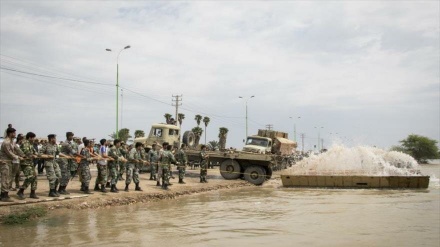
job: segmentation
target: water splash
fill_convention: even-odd
[[[291,168],[290,173],[297,175],[351,175],[374,176],[420,176],[418,169],[418,163],[410,156],[401,152],[391,151],[387,151],[378,148],[365,146],[360,146],[349,148],[342,145],[333,145],[328,151],[319,155],[313,155],[299,162]]]
[[[434,188],[439,189],[440,187],[440,179],[435,176],[435,174],[432,174],[430,177],[430,186],[432,186]]]

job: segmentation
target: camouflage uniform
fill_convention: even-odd
[[[163,151],[160,160],[160,166],[162,170],[162,187],[167,190],[167,186],[171,183],[169,181],[170,175],[169,177],[170,173],[169,172],[171,167],[171,163],[175,163],[176,161],[174,156],[170,151],[167,150]]]
[[[184,176],[185,178],[186,166],[188,162],[187,156],[184,150],[182,149],[181,149],[177,152],[176,157],[177,162],[179,162],[178,169],[179,173],[179,181],[180,183],[183,182]]]
[[[154,180],[158,179],[156,177],[157,164],[159,157],[159,155],[157,151],[155,150],[150,150],[148,154],[148,160],[150,163],[150,180]]]
[[[124,172],[126,169],[127,163],[125,162],[119,162],[119,180],[122,180],[122,176]],[[120,147],[119,149],[121,154],[122,154],[123,157],[127,159],[128,158],[127,153],[127,152],[124,148]]]
[[[119,163],[123,163],[118,160],[123,157],[121,153],[119,148],[116,148],[115,146],[111,148],[110,149],[108,155],[110,157],[114,159],[114,161],[109,161],[108,165],[109,171],[109,177],[111,177],[110,183],[112,186],[117,184],[118,178],[118,173],[117,171]]]
[[[37,189],[37,178],[35,170],[33,164],[33,160],[32,156],[37,155],[37,151],[35,150],[33,145],[29,140],[26,140],[21,144],[20,148],[26,157],[26,159],[21,162],[21,167],[20,167],[25,177],[24,183],[22,184],[21,188],[25,190],[30,184],[31,186],[31,190],[34,190],[33,191]]]
[[[200,182],[207,182],[206,180],[208,165],[208,161],[206,151],[203,151],[203,149],[200,153]]]
[[[91,160],[92,162],[92,156],[91,158],[90,152],[88,148],[83,148],[81,152],[81,155],[85,158],[81,159],[80,165],[81,169],[80,177],[81,175],[81,180],[86,191],[87,190],[88,191],[89,184],[91,179],[90,167],[89,167]]]
[[[137,163],[136,160],[141,160],[141,155],[139,151],[134,148],[133,147],[130,151],[128,158],[128,162],[126,166],[126,185],[130,184],[132,180],[137,184],[139,183],[139,168],[137,168],[141,165]]]
[[[20,160],[16,159],[17,160],[12,160],[12,163],[10,167],[10,171],[9,188],[12,189],[13,189],[12,184],[14,180],[15,182],[15,188],[14,190],[20,187],[19,185],[20,171],[21,171],[20,166]],[[18,155],[20,157],[25,157],[24,153],[22,151],[18,145],[14,145],[14,153]]]
[[[15,160],[19,158],[19,157],[15,152],[14,144],[10,138],[6,138],[3,142],[1,146],[0,153],[0,158],[1,186],[1,192],[3,197],[4,193],[8,193],[10,188],[9,186],[10,174],[10,170],[12,166],[12,160]]]
[[[60,160],[59,158],[59,164],[61,172],[61,175],[60,186],[67,186],[70,180],[70,173],[73,161],[70,159],[65,158],[61,158]],[[73,145],[73,141],[70,141],[66,140],[61,146],[61,153],[62,153],[68,156],[74,156],[77,152],[77,148]]]
[[[70,176],[72,177],[76,175],[79,165],[76,159],[73,159],[69,161],[71,162],[70,165]],[[73,142],[72,145],[72,149],[75,150],[75,153],[78,153],[78,144],[75,142]]]
[[[158,156],[157,171],[157,176],[156,181],[157,179],[157,184],[160,185],[160,182],[163,176],[163,171],[161,163],[161,159],[164,152],[164,150],[160,150],[156,153],[158,153],[157,158]]]
[[[98,174],[95,181],[95,185],[101,184],[102,187],[103,185],[105,189],[105,187],[107,180],[108,173],[107,162],[106,160],[99,160],[97,163]],[[107,153],[107,147],[100,147],[99,152],[100,155],[102,156],[102,155]]]
[[[41,148],[40,153],[41,154],[49,155],[53,156],[53,159],[48,159],[45,161],[45,165],[46,175],[49,182],[50,189],[56,189],[60,181],[61,177],[61,171],[58,164],[56,159],[58,158],[59,154],[59,148],[57,144],[53,144],[49,143],[47,144]]]

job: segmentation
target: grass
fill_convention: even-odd
[[[43,207],[35,206],[37,207],[33,207],[25,208],[21,211],[11,213],[2,217],[1,216],[1,221],[3,224],[10,225],[22,224],[36,218],[42,217],[46,215],[47,213],[47,209]]]

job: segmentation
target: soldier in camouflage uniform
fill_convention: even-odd
[[[93,159],[91,155],[89,150],[92,146],[90,140],[85,140],[83,141],[84,145],[84,149],[83,147],[80,154],[83,157],[80,163],[81,171],[80,175],[82,183],[82,186],[84,193],[89,194],[93,194],[89,189],[90,179],[91,181],[90,164]]]
[[[207,176],[208,162],[209,162],[208,160],[209,156],[206,153],[206,146],[204,145],[201,146],[200,159],[200,183],[207,183],[206,176]]]
[[[108,165],[109,171],[111,178],[110,185],[111,183],[111,189],[110,191],[115,193],[119,192],[119,191],[116,186],[118,179],[118,174],[117,169],[120,161],[124,159],[120,151],[121,142],[118,138],[114,140],[114,145],[109,151],[108,156],[114,159],[113,161],[109,161]]]
[[[163,154],[163,152],[167,150],[168,143],[167,142],[163,142],[161,147],[159,146],[160,147],[158,153],[159,158],[158,162],[157,171],[157,186],[161,186],[161,184],[160,182],[163,177],[163,171],[162,166],[160,161],[161,157]],[[162,182],[163,184],[163,181]]]
[[[171,151],[172,147],[171,145],[167,145],[167,146],[166,150],[163,151],[160,157],[160,164],[162,171],[162,188],[166,190],[168,189],[169,183],[170,173],[169,173],[171,166],[171,164],[175,164],[176,162],[175,158]]]
[[[156,143],[153,143],[152,147],[148,154],[148,160],[150,163],[150,180],[156,180],[156,170],[158,155],[158,153],[156,149]]]
[[[70,180],[70,176],[71,168],[73,161],[72,159],[77,152],[77,147],[76,149],[74,145],[73,138],[74,134],[71,132],[67,132],[66,135],[66,141],[64,141],[61,145],[61,153],[65,155],[65,156],[69,156],[70,159],[64,158],[59,159],[59,164],[61,172],[61,175],[60,186],[57,193],[62,194],[66,194],[64,195],[71,194],[65,190]]]
[[[129,192],[129,185],[133,179],[136,185],[135,190],[138,191],[142,191],[142,190],[139,186],[139,165],[143,163],[142,159],[141,154],[142,143],[138,142],[137,142],[135,146],[135,148],[132,148],[129,153],[128,160],[126,167],[126,184],[125,191]]]
[[[120,162],[119,165],[119,172],[118,179],[122,181],[123,179],[122,175],[126,169],[126,165],[127,166],[126,162]],[[121,144],[120,151],[124,158],[127,159],[128,159],[128,153],[127,148],[124,142],[121,142]]]
[[[25,155],[25,159],[20,163],[20,167],[25,177],[25,180],[17,194],[20,200],[24,199],[24,189],[25,191],[30,184],[31,188],[30,198],[38,199],[38,198],[35,192],[37,188],[37,175],[35,169],[33,165],[33,159],[37,156],[37,152],[34,148],[33,142],[36,135],[29,131],[26,135],[26,139],[20,146],[20,148]]]
[[[46,175],[49,182],[50,191],[49,193],[49,197],[60,197],[56,190],[61,178],[61,172],[58,165],[57,161],[60,156],[60,151],[58,146],[56,143],[56,135],[50,134],[48,137],[49,143],[42,147],[40,151],[40,155],[46,155],[51,156],[45,162]]]
[[[80,158],[79,156],[78,156],[74,158],[76,159],[72,159],[72,163],[70,169],[71,178],[73,179],[73,177],[77,175],[79,166]],[[81,143],[81,139],[78,137],[74,137],[74,141],[72,144],[72,148],[76,150],[77,150],[77,154],[79,154],[81,150],[78,150]]]
[[[178,166],[179,183],[181,184],[185,184],[185,182],[183,180],[185,176],[186,166],[188,162],[187,156],[185,152],[187,144],[183,144],[182,143],[181,148],[177,153],[176,156],[177,163],[178,162],[177,166]]]
[[[15,153],[16,151],[14,147],[13,140],[16,135],[16,130],[13,128],[8,128],[6,131],[7,137],[1,145],[0,154],[0,162],[1,184],[1,201],[9,202],[12,201],[8,195],[9,191],[9,187],[10,171],[12,164],[12,160],[23,159]]]
[[[104,160],[108,157],[107,154],[108,153],[107,140],[105,139],[101,139],[100,142],[101,145],[98,152],[100,156],[104,159],[98,160],[97,164],[98,174],[98,175],[95,181],[95,186],[94,190],[96,191],[100,191],[104,193],[107,193],[106,186],[108,173],[107,160]],[[101,188],[99,188],[99,183],[101,186]]]
[[[20,159],[17,159],[12,161],[12,165],[10,171],[10,175],[9,186],[10,190],[14,191],[19,189],[20,187],[19,183],[20,177]],[[20,157],[24,158],[25,156],[20,147],[24,139],[24,138],[23,134],[18,134],[16,139],[16,143],[14,146],[14,152]],[[13,180],[15,183],[15,188],[12,186]]]

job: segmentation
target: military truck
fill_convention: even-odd
[[[259,130],[257,135],[248,137],[243,151],[228,150],[218,151],[208,151],[209,162],[218,162],[220,165],[220,172],[223,178],[229,180],[243,178],[247,181],[256,185],[262,185],[266,179],[270,179],[274,170],[278,170],[286,167],[289,162],[288,157],[296,147],[296,143],[287,139],[287,133],[275,131]],[[175,125],[161,123],[152,125],[151,129],[147,137],[136,138],[134,142],[141,142],[147,145],[151,145],[155,142],[161,143],[166,142],[177,147],[180,145],[180,128]],[[182,142],[188,145],[187,155],[190,163],[198,163],[200,160],[200,148],[195,146],[195,135],[190,131],[186,131],[183,135]]]

